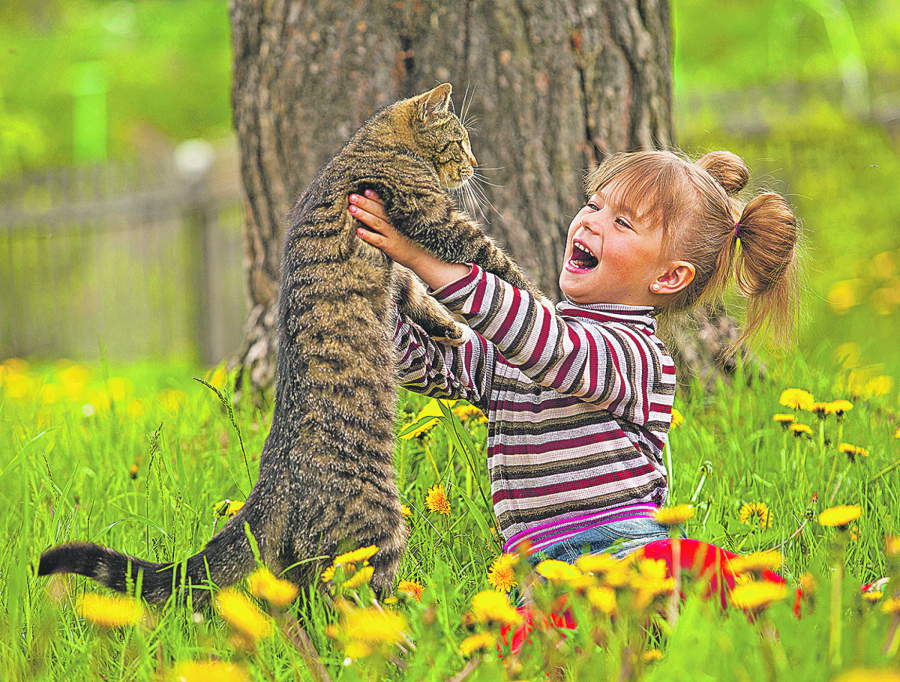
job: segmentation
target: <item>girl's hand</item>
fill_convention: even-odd
[[[438,289],[468,274],[471,268],[467,265],[446,263],[436,258],[417,244],[398,232],[389,221],[382,202],[374,191],[366,190],[363,196],[354,193],[349,196],[349,212],[364,225],[357,228],[357,235],[365,242],[381,250],[394,261],[413,270],[421,279],[433,289]]]
[[[383,204],[377,194],[371,190],[366,190],[363,196],[356,194],[349,194],[349,212],[364,225],[357,228],[357,235],[365,242],[380,249],[393,260],[412,269],[417,259],[426,253],[423,249],[399,233],[390,222]]]

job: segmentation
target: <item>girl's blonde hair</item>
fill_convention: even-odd
[[[736,198],[750,180],[749,170],[741,158],[727,151],[710,152],[695,162],[670,151],[642,151],[611,156],[586,176],[585,189],[589,197],[616,180],[616,201],[637,211],[651,224],[661,226],[666,258],[690,262],[696,269],[695,278],[686,288],[668,297],[660,312],[661,327],[671,326],[674,316],[702,305],[720,305],[732,275],[736,281],[738,291],[746,300],[746,311],[742,334],[731,347],[732,352],[749,338],[757,338],[764,332],[778,343],[787,344],[793,337],[798,316],[800,224],[784,198],[773,192],[762,192],[745,204]]]

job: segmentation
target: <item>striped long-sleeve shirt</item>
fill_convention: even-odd
[[[584,530],[616,520],[648,515],[666,500],[667,488],[663,449],[670,423],[675,386],[675,364],[655,333],[656,323],[650,306],[559,303],[554,311],[523,291],[474,266],[468,275],[432,294],[451,310],[464,316],[471,328],[465,343],[457,348],[436,343],[414,324],[400,316],[395,334],[400,381],[405,388],[435,397],[463,398],[481,408],[488,418],[487,458],[494,508],[508,551],[527,539],[534,551]]]

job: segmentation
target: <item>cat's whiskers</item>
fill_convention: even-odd
[[[464,212],[471,216],[475,216],[478,209],[478,207],[473,198],[468,183],[466,183],[453,190],[457,200],[457,204],[461,207]]]
[[[478,182],[478,183],[492,187],[503,187],[499,184],[489,182],[486,176],[479,171],[475,171],[475,172],[472,178]]]
[[[477,172],[470,180],[466,186],[471,193],[475,202],[479,207],[479,211],[486,222],[488,219],[481,207],[482,203],[487,204],[501,219],[503,216],[491,202],[486,192],[481,185],[481,183],[490,184],[485,181],[483,177],[479,177]],[[499,187],[501,185],[490,185]]]
[[[466,91],[463,98],[463,103],[461,109],[460,120],[464,122],[462,126],[469,128],[466,122],[468,114],[468,110],[474,100],[474,95],[478,85],[473,86],[471,90],[471,99],[469,85],[467,82]]]

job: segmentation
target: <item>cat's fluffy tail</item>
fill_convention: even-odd
[[[88,577],[111,589],[128,594],[139,592],[140,596],[151,604],[164,604],[175,592],[184,597],[189,586],[194,606],[205,603],[210,599],[209,583],[222,587],[233,583],[249,573],[255,566],[255,560],[241,523],[231,522],[213,538],[202,551],[184,561],[175,563],[155,563],[143,560],[92,543],[70,543],[51,548],[41,555],[38,568],[38,576],[66,573],[74,573]]]

